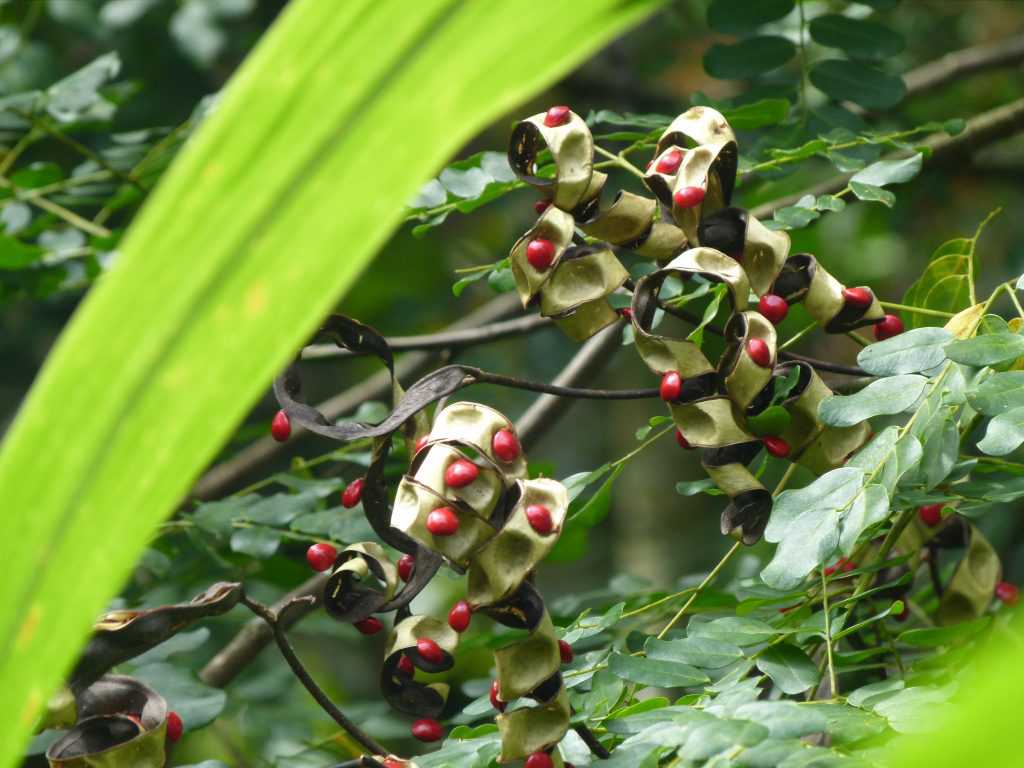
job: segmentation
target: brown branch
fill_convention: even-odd
[[[963,132],[956,136],[936,134],[921,142],[932,150],[926,162],[930,166],[943,166],[969,158],[978,149],[1024,130],[1024,99],[1019,99],[971,118]],[[844,189],[854,174],[843,174],[824,181],[808,189],[758,206],[750,211],[751,215],[763,219],[771,217],[776,210],[792,205],[806,195],[825,195],[834,194]],[[908,157],[912,152],[902,151],[887,155],[886,159]],[[852,193],[846,192],[842,198],[847,199],[852,198]]]
[[[942,86],[954,80],[984,71],[1007,66],[1011,66],[1024,62],[1024,35],[1016,35],[991,43],[981,44],[947,54],[939,59],[925,64],[905,73],[903,77],[907,90],[907,97],[915,96]]]
[[[458,350],[510,337],[528,334],[535,331],[555,327],[552,319],[538,315],[528,315],[471,328],[445,331],[426,335],[389,337],[387,341],[392,351]],[[309,346],[302,351],[302,359],[308,360],[354,356],[351,351],[332,345],[324,344]]]
[[[240,601],[263,620],[271,629],[282,655],[295,675],[324,711],[334,719],[337,724],[357,742],[373,754],[388,754],[387,750],[361,729],[340,710],[314,680],[295,653],[285,634],[285,629],[281,622],[292,606],[296,607],[302,603],[315,603],[315,598],[297,598],[298,603],[287,603],[279,610],[273,610],[243,594]]]
[[[299,440],[310,435],[307,431],[296,425],[288,443],[278,443],[268,436],[254,442],[229,459],[210,468],[200,479],[191,491],[190,497],[199,500],[218,498],[239,485],[244,478],[287,451],[292,451]],[[381,370],[353,387],[315,406],[326,417],[332,420],[351,412],[365,401],[388,397],[390,393],[390,379],[386,370]],[[515,312],[520,306],[515,294],[505,294],[492,300],[452,325],[451,330],[471,328],[481,324],[490,323]],[[396,363],[396,375],[400,380],[417,377],[426,371],[438,358],[438,352],[410,352]]]

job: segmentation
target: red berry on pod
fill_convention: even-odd
[[[439,664],[443,662],[445,657],[444,652],[438,644],[433,640],[429,638],[419,638],[416,642],[416,646],[417,652],[422,659],[428,663],[433,664]]]
[[[787,315],[789,306],[787,301],[778,295],[772,294],[767,294],[760,298],[758,306],[760,313],[774,325],[777,325],[783,321]]]
[[[544,117],[544,124],[550,128],[556,128],[561,125],[565,125],[571,116],[572,112],[568,107],[560,104],[557,106],[553,106]]]
[[[411,732],[414,737],[419,740],[427,743],[439,741],[443,736],[443,729],[440,723],[436,720],[429,718],[426,718],[415,721],[412,726]]]
[[[403,654],[400,658],[397,664],[397,668],[398,672],[407,677],[413,677],[415,672],[415,668],[411,659],[407,656]]]
[[[1016,605],[1019,599],[1019,588],[1015,585],[1006,581],[1000,581],[995,588],[995,597],[1007,605]]]
[[[372,616],[353,623],[353,625],[362,635],[375,635],[383,629],[382,623],[376,618]]]
[[[343,507],[348,508],[352,508],[358,505],[361,500],[361,496],[364,485],[364,478],[357,478],[347,485],[342,494],[341,498]]]
[[[472,616],[472,610],[468,602],[464,600],[460,600],[454,604],[448,615],[448,622],[451,628],[457,632],[461,633],[468,629]]]
[[[459,528],[459,520],[454,510],[449,507],[440,507],[430,512],[427,517],[426,523],[426,527],[429,532],[436,536],[447,536],[455,534]]]
[[[542,272],[549,269],[554,260],[556,252],[556,248],[553,242],[544,238],[536,238],[528,243],[526,251],[527,260],[532,267],[538,271]]]
[[[859,287],[853,288],[844,288],[842,291],[842,297],[846,303],[852,306],[862,308],[870,306],[872,302],[872,295],[867,289]]]
[[[414,448],[414,454],[418,453],[418,452],[424,448],[429,440],[429,435],[422,435],[416,442]]]
[[[564,665],[572,662],[574,658],[574,653],[570,644],[564,640],[559,640],[558,642],[561,661]]]
[[[182,737],[184,728],[182,719],[174,710],[167,713],[166,726],[166,737],[169,742],[176,743]]]
[[[772,455],[779,458],[783,458],[789,455],[791,449],[788,443],[781,438],[774,436],[766,436],[762,440],[766,450]]]
[[[466,459],[458,459],[450,464],[445,471],[444,478],[446,485],[452,488],[462,488],[469,485],[476,480],[479,474],[479,469],[476,464]]]
[[[335,547],[330,544],[321,542],[313,545],[308,548],[306,555],[307,561],[311,568],[318,572],[322,572],[331,568],[337,557],[337,551]]]
[[[677,149],[672,149],[658,160],[656,170],[659,173],[672,175],[676,173],[680,166],[683,158],[683,154],[681,150]]]
[[[383,768],[404,768],[405,764],[396,760],[390,758],[383,760],[382,764]]]
[[[660,385],[659,392],[661,399],[667,402],[677,402],[681,396],[683,384],[683,380],[680,374],[676,371],[669,371],[663,374]]]
[[[535,202],[533,207],[537,214],[543,214],[551,204],[551,200],[540,200]]]
[[[627,321],[632,321],[633,316],[632,309],[628,307],[620,308],[617,311],[618,314]]]
[[[874,335],[877,341],[881,341],[898,335],[904,331],[904,326],[900,318],[894,315],[886,314],[882,320],[874,325]]]
[[[702,188],[690,186],[676,191],[673,197],[673,201],[677,207],[687,209],[695,207],[701,203],[705,197],[705,192]]]
[[[404,581],[408,581],[412,574],[415,564],[415,557],[410,554],[403,554],[399,559],[397,565],[398,576]]]
[[[683,434],[680,429],[676,429],[675,433],[675,437],[677,442],[682,448],[687,449],[691,449],[692,447]]]
[[[943,504],[937,503],[935,504],[923,505],[918,508],[918,516],[923,523],[930,527],[935,527],[942,521],[942,513]]]
[[[552,106],[547,112],[544,119],[544,125],[548,127],[557,127],[568,123],[571,117],[571,109],[567,106],[559,105],[557,106]]]
[[[505,710],[508,704],[500,699],[500,689],[498,681],[494,680],[491,685],[490,694],[490,702],[493,708],[501,712]]]
[[[527,506],[525,513],[528,521],[535,531],[543,536],[549,534],[553,531],[554,526],[551,514],[547,507],[537,504]]]
[[[501,429],[495,433],[492,439],[492,448],[495,455],[503,462],[512,462],[519,458],[521,454],[521,448],[518,440],[514,432],[509,429]]]
[[[769,367],[771,364],[771,353],[767,343],[761,339],[755,338],[748,340],[746,347],[747,353],[754,363],[761,367]]]
[[[550,755],[542,751],[538,751],[528,756],[524,764],[524,768],[553,768],[554,764]]]
[[[830,576],[837,572],[848,572],[852,570],[856,567],[852,561],[845,557],[840,557],[834,564],[825,568],[824,571],[826,576]]]
[[[278,442],[284,442],[288,440],[291,432],[291,427],[289,418],[284,410],[279,410],[272,419],[271,426],[271,434],[274,440]]]

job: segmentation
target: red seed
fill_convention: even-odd
[[[1016,605],[1019,599],[1019,590],[1017,586],[1006,581],[1000,581],[995,588],[995,597],[1005,604],[1010,605]]]
[[[551,200],[539,200],[534,203],[534,209],[537,214],[543,214],[551,204]]]
[[[935,504],[923,505],[918,508],[918,516],[923,523],[930,527],[935,527],[942,521],[942,513],[943,504],[937,503]]]
[[[490,702],[493,708],[501,712],[505,710],[508,704],[500,699],[500,687],[498,681],[494,680],[491,685],[490,694]]]
[[[398,576],[404,581],[408,581],[412,574],[415,564],[415,557],[410,554],[403,554],[399,559],[397,565]]]
[[[528,756],[524,764],[524,768],[553,768],[554,764],[551,757],[545,752],[539,751]]]
[[[472,610],[468,602],[464,600],[459,600],[451,609],[448,615],[448,622],[450,627],[457,632],[461,633],[468,629],[472,616]]]
[[[326,571],[332,567],[337,557],[337,551],[335,547],[327,543],[316,543],[308,548],[306,555],[307,561],[311,568],[318,572]]]
[[[561,661],[564,665],[572,662],[574,658],[574,653],[570,644],[564,640],[559,640],[558,644]]]
[[[290,437],[291,427],[289,418],[284,410],[279,410],[272,419],[271,426],[271,434],[274,440],[278,442],[285,442]]]
[[[460,525],[458,517],[451,507],[440,507],[430,512],[427,517],[426,523],[426,527],[429,532],[436,536],[447,536],[455,534],[458,530]]]
[[[554,528],[552,517],[550,512],[547,507],[537,504],[527,506],[525,513],[528,521],[535,531],[542,535],[550,534]]]
[[[382,624],[376,617],[369,617],[367,618],[352,624],[362,635],[373,635],[379,633],[383,628]]]
[[[166,724],[166,736],[168,741],[175,743],[182,737],[184,728],[182,719],[174,710],[167,713]]]
[[[671,175],[676,173],[680,166],[683,158],[683,154],[681,150],[677,149],[673,149],[659,159],[655,170],[659,173]]]
[[[844,302],[852,306],[861,308],[870,306],[873,299],[871,292],[864,288],[857,287],[853,288],[845,288],[841,291]]]
[[[502,429],[495,433],[492,439],[492,449],[495,455],[503,462],[511,462],[516,460],[521,454],[521,448],[518,440],[514,432],[509,429]]]
[[[771,352],[766,342],[760,339],[755,338],[748,340],[746,347],[747,353],[754,363],[761,367],[767,367],[771,366]]]
[[[776,457],[783,458],[789,455],[790,451],[790,447],[788,443],[781,438],[774,436],[766,436],[762,441],[767,451],[772,455]]]
[[[628,321],[632,322],[633,314],[631,308],[627,307],[622,308],[618,308],[617,312],[621,317]]]
[[[386,758],[382,763],[383,768],[403,768],[406,764],[390,758]]]
[[[676,371],[669,371],[663,374],[660,385],[659,392],[661,399],[667,402],[677,402],[681,396],[683,383],[681,375]]]
[[[557,127],[566,124],[571,119],[571,111],[568,106],[560,105],[558,106],[552,106],[547,112],[544,119],[544,125],[548,127]]]
[[[526,251],[527,260],[534,269],[542,272],[549,269],[554,260],[556,252],[556,247],[552,241],[542,238],[536,238],[528,243]]]
[[[680,429],[676,429],[675,433],[675,437],[677,442],[682,448],[687,449],[691,449],[692,447],[683,434]]]
[[[781,297],[773,294],[767,294],[759,299],[759,312],[774,325],[777,325],[783,321],[787,315],[789,306],[787,301]]]
[[[364,478],[357,478],[350,483],[344,490],[341,497],[343,508],[352,508],[358,505],[361,500],[361,496],[364,485]]]
[[[454,488],[462,488],[470,484],[476,480],[479,474],[479,469],[475,463],[465,459],[458,459],[448,466],[444,474],[444,479],[447,486]]]
[[[705,192],[702,188],[690,186],[679,190],[673,196],[674,203],[677,207],[686,209],[695,207],[701,203],[705,197]]]
[[[414,454],[418,453],[418,452],[424,448],[429,440],[429,435],[422,435],[416,442],[414,448]]]
[[[874,325],[874,335],[877,341],[881,341],[892,337],[898,335],[903,332],[904,326],[900,318],[894,315],[886,314],[881,321]]]
[[[435,742],[440,740],[444,735],[442,726],[438,721],[428,718],[424,718],[414,722],[411,729],[412,735],[417,739],[424,742]]]
[[[415,672],[415,668],[411,659],[407,656],[403,654],[400,658],[397,664],[397,671],[401,674],[407,677],[413,677]]]
[[[435,641],[429,638],[419,638],[416,642],[417,654],[426,662],[432,664],[439,664],[443,662],[445,657],[444,651],[441,648]]]

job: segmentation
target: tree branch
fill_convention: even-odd
[[[1019,99],[971,118],[963,132],[956,136],[936,134],[921,142],[933,151],[927,161],[929,166],[949,164],[967,158],[978,149],[1024,130],[1024,99]],[[853,174],[843,174],[824,181],[808,189],[758,206],[749,212],[761,220],[771,217],[776,210],[795,204],[798,200],[808,194],[816,196],[834,194],[846,188]],[[903,151],[887,155],[885,159],[906,157],[913,153]],[[853,196],[851,192],[847,192],[842,196],[847,199]]]
[[[1018,64],[1024,61],[1024,35],[1017,35],[991,43],[981,44],[950,53],[937,60],[927,63],[908,72],[903,77],[907,90],[907,97],[915,96],[942,86],[956,79],[991,69]]]
[[[282,618],[288,611],[290,607],[304,602],[315,603],[313,598],[297,598],[298,603],[287,603],[277,612],[243,594],[240,601],[271,627],[274,638],[283,656],[295,675],[320,706],[331,716],[340,727],[362,746],[375,755],[388,754],[387,750],[361,729],[340,710],[317,684],[296,655],[287,638],[282,623]]]
[[[538,330],[555,327],[552,319],[538,315],[527,315],[522,317],[501,321],[472,328],[444,331],[434,334],[411,336],[398,336],[388,338],[388,343],[392,351],[458,350],[514,336],[528,334]],[[309,360],[356,356],[351,351],[328,344],[309,346],[302,351],[302,359]]]

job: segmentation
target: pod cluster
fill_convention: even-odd
[[[724,116],[709,107],[694,107],[677,117],[660,136],[643,180],[654,198],[620,191],[608,202],[601,200],[607,177],[593,168],[593,139],[585,121],[566,108],[556,107],[520,122],[512,133],[508,162],[521,180],[536,188],[544,197],[538,222],[514,245],[509,259],[523,306],[537,305],[574,339],[587,338],[618,318],[607,299],[630,279],[614,252],[617,247],[657,262],[657,268],[635,282],[630,313],[637,351],[650,369],[662,377],[661,395],[667,403],[683,446],[703,449],[702,462],[710,477],[731,499],[722,517],[722,531],[752,544],[760,537],[770,514],[771,496],[747,466],[763,448],[821,473],[839,465],[868,439],[867,424],[839,429],[822,425],[816,415],[819,402],[832,393],[808,364],[800,362],[778,363],[775,326],[793,303],[802,302],[810,316],[829,332],[839,333],[882,322],[886,314],[869,287],[845,288],[810,253],[791,254],[788,234],[767,228],[747,211],[730,205],[739,165],[736,139]],[[658,330],[663,317],[677,312],[665,288],[677,285],[722,289],[732,312],[725,327],[726,347],[717,363],[708,360],[698,340]]]

